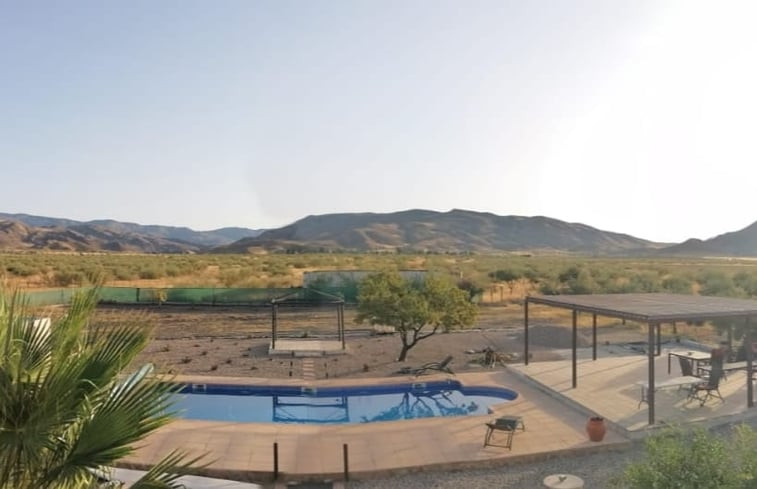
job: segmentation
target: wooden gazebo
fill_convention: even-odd
[[[649,425],[655,424],[655,369],[654,360],[661,352],[660,341],[662,324],[686,321],[700,321],[725,318],[743,319],[746,325],[744,343],[751,346],[754,335],[749,326],[752,317],[757,317],[757,301],[751,300],[704,296],[660,293],[634,293],[628,294],[567,295],[545,296],[530,296],[526,298],[524,308],[524,363],[529,364],[529,304],[538,304],[565,309],[572,310],[572,387],[576,389],[578,382],[577,359],[577,320],[579,312],[592,314],[592,359],[597,360],[597,317],[601,316],[641,322],[648,325],[647,353],[648,357],[648,403]],[[754,407],[752,382],[753,356],[752,348],[745,348],[747,365],[746,385],[747,389],[747,407]]]

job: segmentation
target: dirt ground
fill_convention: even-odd
[[[303,358],[269,356],[271,318],[269,308],[196,307],[155,306],[146,308],[120,307],[99,307],[96,316],[97,323],[116,324],[127,320],[154,325],[155,337],[138,359],[136,363],[152,362],[164,373],[224,376],[246,376],[262,378],[303,378]],[[455,372],[486,370],[484,349],[490,348],[500,356],[494,368],[504,368],[505,363],[522,361],[523,343],[522,308],[516,304],[482,307],[477,322],[472,328],[437,334],[420,342],[410,351],[406,362],[396,362],[402,342],[397,334],[377,334],[371,326],[354,323],[355,310],[348,308],[345,312],[347,354],[312,358],[317,378],[393,376],[404,367],[415,367],[453,355],[451,367]],[[533,313],[530,331],[532,362],[557,358],[556,350],[571,348],[570,316],[558,310],[546,310]],[[330,310],[295,308],[280,312],[280,338],[336,339],[336,313]],[[598,339],[600,343],[644,341],[646,334],[641,325],[608,320],[599,322]],[[590,318],[583,317],[580,322],[578,346],[589,346],[591,337]]]

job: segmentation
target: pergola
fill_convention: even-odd
[[[662,323],[675,323],[681,321],[700,321],[725,318],[743,319],[746,325],[744,341],[746,345],[752,345],[752,332],[749,325],[751,317],[757,316],[757,301],[751,300],[691,295],[659,293],[623,294],[569,295],[545,296],[530,296],[526,298],[524,308],[525,335],[524,340],[524,359],[526,366],[529,361],[529,304],[538,304],[572,310],[572,387],[576,388],[578,383],[577,360],[577,317],[579,312],[592,313],[592,361],[597,359],[597,316],[609,317],[635,321],[648,324],[648,403],[649,425],[655,424],[655,357],[660,355],[660,345],[661,327]],[[747,365],[746,385],[747,389],[747,407],[753,407],[753,387],[752,383],[753,357],[752,348],[745,348]]]
[[[345,301],[341,297],[309,287],[295,289],[290,293],[271,299],[272,342],[270,348],[275,349],[278,336],[278,324],[279,308],[281,305],[297,307],[297,306],[316,307],[327,305],[335,306],[336,312],[338,339],[341,343],[342,350],[346,349],[345,340],[344,315],[344,305]]]

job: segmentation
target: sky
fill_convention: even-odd
[[[388,212],[416,208],[444,211],[456,208],[510,215],[542,215],[657,241],[675,242],[738,230],[757,220],[757,29],[757,1],[532,0],[345,0],[203,1],[177,0],[81,1],[0,0],[0,211],[87,220],[103,218],[206,229],[233,226],[271,229],[309,215],[342,212]]]

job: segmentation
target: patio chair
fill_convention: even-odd
[[[521,416],[507,416],[498,418],[491,422],[485,423],[487,427],[487,431],[485,435],[484,446],[496,446],[511,449],[512,447],[513,435],[518,428],[525,432],[525,425]],[[501,431],[507,434],[503,444],[496,444],[491,442],[491,439],[495,431]]]
[[[428,372],[429,371],[437,371],[449,373],[454,375],[454,373],[449,367],[449,365],[452,361],[453,357],[454,356],[450,355],[440,362],[431,362],[423,365],[415,369],[410,372],[417,376]]]
[[[723,376],[723,372],[722,368],[714,368],[710,371],[710,375],[706,382],[693,385],[688,397],[689,400],[695,399],[699,401],[701,407],[712,397],[718,398],[724,403],[725,401],[719,391],[719,385],[720,381]]]
[[[693,367],[693,362],[692,362],[686,358],[682,357],[678,357],[681,370],[683,376],[694,376]]]
[[[724,366],[724,359],[722,355],[713,355],[711,360],[710,365],[705,365],[698,368],[698,375],[696,375],[708,380],[713,370],[721,370],[721,381],[728,381],[728,373]]]

